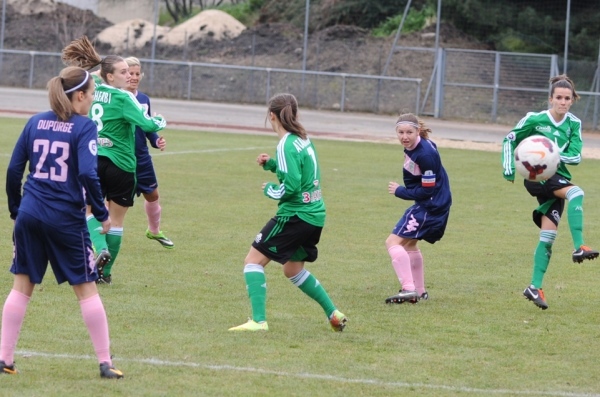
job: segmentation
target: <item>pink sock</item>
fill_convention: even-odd
[[[79,301],[83,319],[91,338],[99,363],[105,362],[112,365],[110,354],[110,345],[108,323],[104,307],[99,295],[97,294],[89,298]]]
[[[420,296],[425,292],[424,279],[424,272],[423,259],[420,249],[415,251],[407,251],[410,259],[412,273],[417,292]]]
[[[151,202],[145,201],[144,205],[148,220],[148,228],[152,234],[158,234],[160,230],[161,207],[158,200]]]
[[[19,335],[23,322],[30,297],[22,293],[12,289],[5,302],[2,314],[2,325],[0,347],[0,360],[4,361],[8,366],[14,364],[14,354]]]
[[[409,256],[407,252],[401,245],[396,245],[389,248],[388,252],[392,260],[392,264],[394,269],[401,284],[403,290],[413,291],[415,290],[415,286],[412,274],[410,260]]]

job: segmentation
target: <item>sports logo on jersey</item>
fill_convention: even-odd
[[[560,137],[560,133],[558,131],[554,131],[553,135],[557,137]]]
[[[436,181],[436,175],[430,170],[426,170],[423,175],[421,179],[422,187],[435,187]]]
[[[516,137],[514,132],[510,132],[506,137],[507,140],[511,141],[515,141]]]
[[[536,126],[535,129],[536,131],[544,133],[550,133],[552,132],[552,128],[549,126]]]
[[[96,140],[91,140],[88,145],[89,150],[92,155],[95,156],[97,155],[97,144]]]
[[[257,244],[261,242],[262,238],[262,233],[258,233],[260,234],[257,234],[254,240]]]
[[[100,146],[105,147],[112,147],[113,145],[113,143],[110,139],[106,138],[101,138],[99,137],[97,141]]]

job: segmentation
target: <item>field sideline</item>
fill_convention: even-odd
[[[387,396],[404,392],[422,396],[600,396],[600,376],[595,366],[600,349],[597,276],[599,262],[570,263],[571,244],[567,225],[561,225],[544,287],[550,308],[543,312],[520,296],[531,275],[531,255],[539,235],[529,217],[535,201],[517,184],[506,183],[501,176],[500,153],[442,148],[441,155],[451,179],[454,201],[446,237],[434,245],[422,244],[430,300],[416,305],[385,306],[384,299],[399,289],[383,242],[408,204],[387,194],[388,180],[401,181],[402,151],[399,145],[369,142],[350,142],[314,138],[321,165],[328,218],[321,243],[319,261],[306,267],[316,275],[351,322],[342,334],[332,333],[320,308],[286,280],[276,263],[267,266],[269,333],[232,335],[226,328],[244,322],[250,310],[242,276],[243,258],[255,234],[275,212],[276,203],[261,195],[260,183],[274,178],[254,164],[257,153],[275,153],[276,135],[227,134],[199,131],[170,129],[164,132],[169,145],[165,153],[152,152],[159,179],[163,213],[162,228],[177,246],[172,252],[145,238],[145,218],[139,198],[127,216],[123,247],[113,271],[114,285],[100,288],[109,319],[115,364],[124,371],[126,379],[114,383],[101,380],[74,294],[67,285],[57,286],[50,271],[34,293],[22,331],[16,360],[20,375],[0,377],[0,396],[24,395],[72,396],[91,395],[163,396],[167,395],[244,396]],[[600,187],[596,182],[600,161],[587,159],[578,167],[573,167],[574,180],[586,192],[586,244],[600,247]],[[24,119],[4,118],[0,120],[0,162],[4,171]],[[1,219],[0,259],[8,269],[12,255],[10,222],[4,194],[0,198],[5,214]],[[0,301],[7,295],[13,280],[8,270],[0,272]]]

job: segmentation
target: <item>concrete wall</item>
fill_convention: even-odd
[[[152,22],[154,21],[154,12],[155,0],[56,0],[59,2],[65,3],[79,8],[92,10],[97,15],[107,19],[115,24],[129,19],[140,18]]]

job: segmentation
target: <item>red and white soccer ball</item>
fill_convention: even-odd
[[[515,167],[518,173],[528,180],[537,182],[545,180],[555,174],[560,164],[560,156],[559,149],[555,142],[543,136],[536,135],[528,137],[521,141],[515,150],[514,154],[515,160]]]

